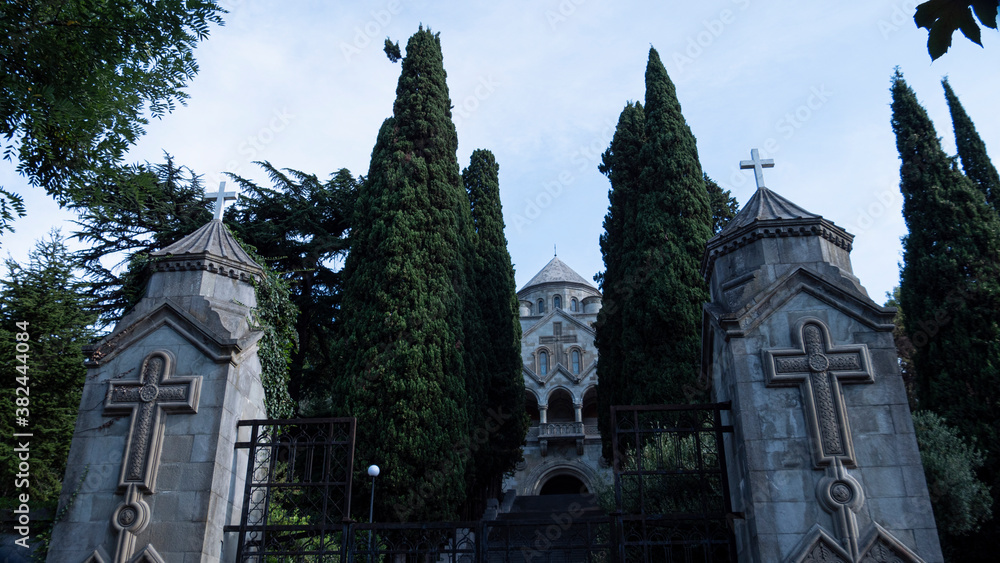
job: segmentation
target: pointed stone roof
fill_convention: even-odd
[[[521,288],[518,293],[520,293],[531,287],[546,284],[565,284],[582,285],[596,292],[596,288],[584,278],[563,262],[557,257],[553,257],[534,277]]]
[[[708,275],[716,259],[758,239],[766,238],[796,236],[818,236],[847,251],[851,251],[854,237],[843,229],[820,215],[809,212],[766,187],[760,186],[747,203],[721,231],[707,242],[702,267],[702,275]]]
[[[239,245],[220,220],[214,219],[189,235],[161,250],[150,253],[155,257],[163,257],[157,264],[157,270],[204,269],[242,279],[248,279],[261,276],[263,270]]]
[[[727,232],[731,232],[747,226],[757,221],[768,221],[790,219],[820,219],[821,216],[809,212],[778,194],[765,187],[760,187],[745,205],[727,225],[718,236],[724,236]]]

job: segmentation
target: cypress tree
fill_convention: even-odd
[[[613,291],[608,310],[598,321],[599,366],[599,396],[603,396],[601,410],[606,410],[605,405],[699,402],[708,395],[696,386],[700,360],[700,327],[702,306],[709,296],[699,269],[704,246],[710,236],[712,215],[694,138],[683,117],[675,89],[655,49],[651,48],[645,75],[646,91],[642,115],[643,132],[638,155],[634,156],[635,140],[611,148],[611,160],[604,165],[611,180],[613,193],[628,184],[621,200],[621,217],[614,198],[606,222],[608,239],[602,241],[602,253],[616,255],[601,279],[602,287]],[[637,120],[637,112],[626,107],[630,120]],[[619,349],[604,355],[608,344]],[[627,137],[636,137],[633,124]],[[602,371],[601,363],[614,367]],[[604,433],[605,448],[610,434]],[[622,182],[614,184],[616,174]]]
[[[624,308],[623,344],[627,353],[625,365],[627,370],[650,377],[637,391],[636,397],[646,403],[676,403],[702,400],[705,394],[694,389],[700,365],[701,324],[702,308],[709,295],[700,271],[700,264],[706,242],[711,237],[711,214],[694,136],[684,120],[674,87],[655,49],[651,48],[646,73],[646,90],[644,110],[645,141],[639,155],[640,166],[634,223],[629,227],[633,240],[627,256],[629,275],[646,277],[646,282],[637,284],[629,305]]]
[[[602,437],[610,437],[609,409],[612,405],[623,404],[623,396],[618,395],[622,389],[631,387],[623,363],[625,355],[621,344],[622,324],[622,307],[630,300],[636,280],[629,277],[622,261],[624,251],[628,246],[628,226],[635,214],[634,193],[639,174],[638,157],[644,139],[644,117],[641,102],[629,102],[622,111],[610,146],[603,154],[599,171],[608,176],[611,186],[609,193],[609,208],[603,223],[605,231],[599,240],[605,267],[605,271],[595,276],[602,292],[603,303],[595,324],[595,344],[599,352],[597,368],[598,380],[598,422]],[[604,456],[611,460],[610,439],[604,439]]]
[[[480,374],[483,404],[478,406],[476,419],[472,419],[472,449],[474,453],[475,477],[469,497],[476,500],[500,497],[503,474],[514,469],[516,463],[522,459],[522,448],[529,424],[525,408],[525,396],[520,349],[521,330],[513,267],[507,248],[499,189],[498,166],[491,151],[479,149],[473,152],[470,164],[461,174],[468,194],[474,231],[473,272],[469,285],[476,308],[466,306],[480,316],[476,361],[480,362],[471,370]],[[477,510],[467,516],[478,519],[483,509],[477,505]],[[472,344],[467,334],[466,342]]]
[[[341,357],[344,370],[341,389],[347,413],[358,418],[356,458],[362,468],[374,462],[384,470],[378,479],[377,508],[382,520],[431,520],[452,518],[465,496],[464,480],[467,457],[462,446],[468,434],[462,347],[463,335],[462,302],[465,266],[460,255],[466,244],[460,237],[463,214],[468,214],[468,200],[462,188],[456,156],[457,138],[452,120],[439,37],[422,27],[408,41],[392,113],[379,130],[366,181],[359,190],[343,284]]]
[[[909,232],[903,239],[904,263],[901,274],[900,303],[906,314],[907,331],[914,348],[913,362],[917,375],[917,399],[920,407],[937,413],[964,435],[975,439],[974,447],[985,449],[986,461],[979,475],[991,486],[994,500],[1000,495],[1000,418],[997,407],[1000,402],[1000,322],[996,316],[1000,306],[1000,219],[973,183],[956,169],[955,162],[942,151],[934,126],[897,69],[892,86],[892,123],[901,160],[900,186],[903,197],[903,212]],[[972,541],[963,541],[963,550],[969,549],[967,561],[987,554]],[[997,532],[996,519],[979,533],[982,540]]]
[[[957,149],[965,175],[983,192],[988,203],[996,210],[1000,209],[1000,176],[987,155],[985,144],[980,137],[971,119],[966,112],[945,77],[942,82],[952,119]]]

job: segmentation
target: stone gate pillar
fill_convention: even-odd
[[[142,301],[121,320],[110,335],[89,350],[88,371],[60,501],[61,518],[54,527],[48,561],[61,563],[154,561],[186,562],[232,562],[232,553],[224,555],[223,526],[238,520],[246,461],[233,453],[239,419],[265,418],[264,396],[256,350],[260,332],[250,328],[247,317],[256,300],[251,280],[263,273],[233,239],[218,218],[157,254],[159,258]]]
[[[755,169],[759,189],[727,227],[707,244],[703,270],[711,290],[711,302],[705,307],[703,368],[712,384],[713,401],[732,401],[733,438],[727,447],[734,510],[743,516],[734,520],[740,562],[841,561],[845,562],[942,561],[941,551],[892,336],[894,311],[873,303],[853,273],[849,256],[854,237],[824,218],[803,209],[763,186],[762,169],[774,164],[760,159],[755,150],[742,167]]]

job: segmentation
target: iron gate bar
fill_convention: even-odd
[[[224,532],[238,532],[237,551],[239,561],[254,557],[260,560],[266,556],[336,555],[342,552],[329,542],[330,536],[343,532],[343,521],[350,515],[350,509],[356,420],[352,418],[321,418],[314,419],[254,420],[240,421],[236,427],[250,427],[250,440],[236,442],[235,449],[248,449],[247,466],[240,523],[224,527]],[[322,495],[318,506],[319,524],[269,524],[273,492],[281,490],[294,491],[319,491]],[[319,537],[317,549],[290,551],[286,549],[268,550],[268,540],[293,546],[296,541]],[[330,522],[330,493],[337,490],[342,492],[341,520]],[[287,456],[286,482],[276,481],[276,466],[283,451]],[[340,479],[332,476],[334,457],[343,454],[344,459]],[[316,453],[320,448],[322,457],[321,480],[313,480],[316,461]],[[266,455],[266,474],[261,481],[254,475],[265,467],[258,465],[261,454]],[[295,474],[300,458],[304,449],[302,481],[296,479]],[[259,522],[251,524],[249,520],[251,511],[259,510]],[[263,493],[263,499],[252,509],[254,492]],[[247,541],[250,534],[256,535],[253,541]],[[268,532],[278,532],[269,538]],[[292,435],[289,431],[297,431],[298,435]]]
[[[732,510],[725,451],[725,434],[734,432],[732,425],[722,423],[722,410],[730,410],[731,402],[709,404],[621,406],[611,406],[614,487],[620,542],[617,555],[623,560],[661,561],[667,559],[667,551],[685,561],[693,561],[698,551],[698,561],[736,561],[735,538],[731,524]],[[671,494],[650,497],[652,483],[660,483],[657,492],[663,493],[664,482],[670,492],[671,477],[698,480],[693,495],[676,497]],[[629,504],[638,503],[636,514],[627,514],[625,503],[623,485],[626,480],[630,487]],[[651,498],[656,498],[659,510],[665,509],[664,502],[675,510],[667,513],[652,513]],[[693,452],[682,446],[689,439]],[[701,510],[691,511],[692,502]]]

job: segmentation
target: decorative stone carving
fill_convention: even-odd
[[[839,460],[849,467],[856,467],[855,458],[848,419],[841,388],[841,384],[875,383],[867,345],[833,346],[828,329],[820,319],[806,318],[800,321],[793,335],[800,345],[796,348],[764,350],[762,359],[768,387],[800,386],[815,467],[826,467]]]
[[[103,414],[107,416],[131,415],[130,424],[119,482],[119,492],[131,485],[138,485],[143,492],[154,492],[166,413],[196,413],[200,393],[201,377],[170,377],[174,362],[166,351],[158,351],[148,355],[143,362],[139,381],[119,382],[113,381],[109,383]]]
[[[847,472],[847,467],[856,467],[852,436],[841,387],[842,383],[875,383],[869,353],[866,345],[833,345],[827,326],[819,319],[808,317],[799,321],[793,334],[798,348],[763,350],[763,365],[768,387],[799,385],[801,390],[814,465],[827,473],[817,484],[816,495],[823,509],[832,515],[837,536],[836,541],[817,525],[805,543],[801,544],[790,561],[797,562],[892,563],[912,563],[922,561],[876,523],[867,542],[861,542],[857,516],[865,501],[865,494],[859,482]]]
[[[173,359],[167,351],[157,351],[148,355],[143,361],[138,381],[109,382],[103,414],[107,416],[130,415],[130,423],[118,486],[125,493],[124,498],[111,516],[111,524],[118,534],[116,550],[112,560],[116,563],[139,562],[162,563],[162,559],[152,545],[147,545],[134,557],[136,536],[144,530],[150,521],[150,508],[143,498],[143,493],[154,493],[162,445],[166,413],[197,413],[202,376],[184,377],[172,377]]]
[[[113,513],[111,519],[111,525],[118,533],[116,552],[113,559],[115,563],[132,561],[131,555],[135,550],[136,536],[146,528],[150,520],[150,508],[144,500],[137,484],[129,484],[124,499]]]

